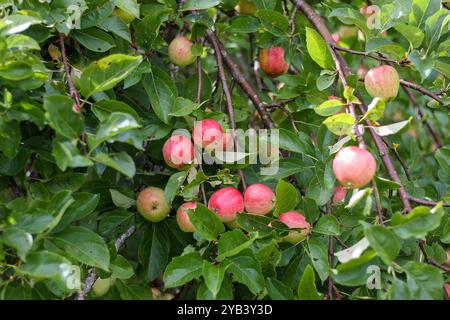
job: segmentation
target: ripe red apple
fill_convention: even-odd
[[[238,4],[235,6],[235,10],[241,14],[244,15],[253,15],[256,13],[257,9],[256,5],[253,2],[245,0],[240,0]]]
[[[112,285],[114,285],[116,278],[112,276],[111,277],[103,279],[99,277],[96,280],[92,286],[92,290],[94,297],[99,297],[103,296],[108,292]]]
[[[395,68],[387,65],[380,65],[382,66],[375,67],[369,70],[366,75],[364,81],[367,92],[373,97],[378,97],[382,98],[387,101],[391,99],[396,97],[399,87],[399,76]]]
[[[121,20],[127,24],[131,23],[135,18],[135,16],[127,11],[121,9],[116,7],[113,11],[111,15],[116,16],[120,18]]]
[[[253,184],[248,186],[244,193],[244,203],[246,211],[253,214],[264,215],[268,214],[273,208],[275,203],[275,195],[273,191],[268,187],[262,184]]]
[[[146,219],[152,222],[158,222],[162,220],[167,217],[170,211],[170,207],[165,198],[164,190],[154,187],[147,187],[140,192],[138,196],[136,204],[138,212]]]
[[[364,149],[354,146],[349,146],[344,148],[343,148],[338,152],[333,161],[333,170],[337,179],[344,187],[353,188],[359,188],[364,186],[372,180],[376,170],[376,163],[374,158],[371,153]]]
[[[192,54],[191,49],[193,45],[192,41],[191,41],[184,36],[179,36],[171,41],[168,48],[168,52],[169,58],[173,64],[181,67],[186,66],[193,63],[197,58]]]
[[[281,213],[278,218],[278,220],[286,225],[292,229],[305,229],[301,231],[292,231],[286,236],[282,240],[295,244],[299,242],[305,238],[309,234],[310,228],[310,224],[306,220],[306,219],[303,215],[296,211],[288,211],[290,212]]]
[[[178,209],[176,213],[176,216],[177,222],[180,228],[183,232],[194,232],[196,231],[195,226],[191,223],[189,218],[188,211],[190,209],[196,209],[197,204],[194,202],[186,202],[181,205]]]
[[[340,36],[338,32],[336,32],[331,35],[333,40],[337,43],[340,41]]]
[[[197,146],[205,148],[212,143],[218,144],[222,142],[223,133],[221,125],[216,121],[212,119],[204,119],[196,122],[192,132],[194,142]]]
[[[261,49],[259,53],[259,59],[260,65],[263,71],[268,75],[272,77],[276,77],[286,73],[289,67],[288,63],[284,59],[284,49],[280,47],[272,47],[267,49]]]
[[[219,218],[222,222],[230,222],[236,219],[236,214],[244,211],[244,202],[243,198],[241,194],[236,188],[230,187],[226,187],[214,192],[211,196],[208,202],[208,208],[217,214]]]
[[[333,203],[337,203],[341,202],[345,199],[347,191],[346,189],[339,185],[335,187],[333,193]]]
[[[183,135],[173,135],[167,140],[163,146],[163,157],[167,165],[173,168],[177,169],[182,170],[186,168],[193,162],[194,156],[194,146],[190,139]]]

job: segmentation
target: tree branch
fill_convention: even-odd
[[[85,300],[87,296],[93,285],[97,279],[96,269],[91,267],[88,271],[88,275],[84,281],[84,285],[75,299],[76,300]],[[123,246],[126,241],[136,230],[136,226],[134,224],[126,230],[123,234],[116,239],[115,244],[116,250],[118,250],[123,247]]]
[[[415,83],[404,79],[400,79],[400,84],[407,87],[415,90],[421,93],[430,97],[438,102],[443,105],[444,105],[444,101],[443,100],[439,95],[434,93],[423,87],[418,84]],[[447,108],[450,108],[450,104],[446,105]]]
[[[419,246],[422,253],[423,254],[426,261],[428,263],[446,272],[450,272],[450,267],[444,265],[439,263],[434,259],[428,256],[425,246],[425,241],[423,240],[419,240]]]
[[[422,199],[408,195],[409,200],[415,203],[427,206],[436,206],[439,202]],[[441,202],[442,206],[445,207],[450,207],[450,203],[446,202]]]
[[[266,128],[270,129],[275,128],[274,124],[266,110],[264,104],[255,91],[245,78],[243,74],[237,65],[233,61],[213,31],[209,30],[207,34],[208,39],[216,42],[220,53],[231,74],[235,80],[239,85],[255,106]]]
[[[339,46],[334,43],[331,43],[332,47],[336,50],[349,53],[355,55],[365,56],[366,57],[380,61],[382,61],[401,66],[407,66],[411,63],[410,61],[406,59],[398,60],[399,61],[395,60],[382,56],[378,55],[373,55],[367,52],[363,51],[359,51],[346,48]]]
[[[346,85],[346,76],[351,74],[351,70],[343,58],[336,52],[332,49],[332,45],[334,42],[329,31],[319,15],[318,16],[312,8],[303,0],[291,0],[297,8],[303,12],[306,17],[322,36],[326,42],[333,58],[336,64],[339,76],[344,86]],[[391,179],[400,184],[398,192],[406,212],[410,212],[411,206],[406,191],[390,158],[387,150],[381,138],[373,129],[369,127],[369,131],[384,165]],[[359,104],[358,107],[363,114],[368,110],[364,104]],[[360,100],[363,101],[362,96],[355,91],[355,93]],[[367,125],[370,126],[370,122],[366,121]]]
[[[79,95],[73,83],[71,75],[71,72],[66,52],[65,43],[64,44],[65,37],[64,33],[59,33],[59,40],[62,60],[66,76],[68,88],[71,96],[74,100],[75,102],[73,106],[73,110],[76,112],[80,112],[81,110],[81,100]]]

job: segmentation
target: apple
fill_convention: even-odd
[[[333,40],[337,43],[340,41],[340,36],[338,32],[336,32],[331,35]]]
[[[222,144],[223,133],[221,125],[216,121],[212,119],[204,119],[196,122],[192,133],[194,142],[197,146],[205,148],[212,143],[218,144]]]
[[[226,187],[214,192],[211,196],[208,202],[208,208],[217,214],[220,220],[225,223],[230,222],[236,219],[236,214],[244,211],[244,202],[243,197],[239,191],[235,188],[231,187]]]
[[[170,207],[165,198],[164,190],[154,187],[147,187],[140,192],[137,198],[136,204],[138,212],[146,219],[152,222],[158,222],[162,220],[167,217],[170,211]]]
[[[125,10],[123,10],[119,8],[115,8],[112,13],[113,16],[116,16],[120,18],[124,23],[128,24],[132,22],[135,18],[135,16],[129,12]]]
[[[268,214],[274,207],[275,203],[275,195],[273,191],[268,187],[262,184],[253,184],[248,186],[244,193],[244,203],[246,211],[253,214],[264,215]]]
[[[197,204],[194,202],[186,202],[181,205],[178,209],[176,213],[176,219],[178,224],[180,228],[183,232],[195,232],[196,230],[195,226],[191,223],[189,218],[188,211],[190,209],[196,209]]]
[[[196,55],[195,57],[190,50],[194,43],[184,36],[178,36],[177,38],[173,39],[169,45],[168,50],[169,59],[170,59],[172,63],[178,66],[183,67],[193,63],[196,59]]]
[[[386,65],[382,65],[373,68],[368,71],[365,77],[364,81],[365,87],[368,93],[373,97],[379,97],[387,101],[396,97],[398,92],[399,86],[399,75],[394,67]]]
[[[115,282],[115,277],[111,276],[111,277],[103,279],[99,277],[96,280],[92,286],[92,290],[94,297],[100,297],[104,296]]]
[[[244,15],[253,15],[256,13],[257,9],[256,5],[253,2],[245,0],[240,0],[238,4],[235,6],[235,10],[241,14]]]
[[[333,191],[333,203],[336,203],[334,204],[341,202],[345,199],[347,191],[346,189],[339,185],[335,187]]]
[[[194,155],[194,146],[190,139],[183,135],[173,135],[164,143],[162,151],[163,153],[163,157],[167,165],[173,168],[177,169],[182,170],[186,169],[189,165],[193,163]]]
[[[364,79],[368,71],[364,66],[360,66],[357,70],[357,75],[358,75],[360,79]]]
[[[351,188],[360,188],[371,182],[376,170],[376,163],[374,158],[371,153],[364,149],[354,146],[349,146],[343,148],[338,152],[333,161],[333,170],[337,179],[344,187]]]
[[[278,220],[286,225],[292,229],[305,229],[300,231],[292,231],[288,233],[289,234],[282,239],[285,241],[295,244],[301,241],[309,234],[310,228],[310,224],[306,220],[306,219],[303,215],[296,211],[288,211],[279,215]]]
[[[274,47],[261,49],[259,53],[259,59],[260,65],[263,71],[268,75],[272,77],[276,77],[286,73],[289,67],[288,63],[284,59],[284,49],[280,47]]]

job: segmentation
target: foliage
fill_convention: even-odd
[[[449,12],[439,1],[418,0],[370,1],[380,9],[378,28],[369,28],[360,10],[362,1],[310,1],[332,32],[341,32],[339,46],[400,61],[395,66],[401,77],[440,95],[441,103],[410,88],[417,107],[400,88],[397,98],[389,102],[370,98],[356,75],[350,75],[344,88],[326,41],[300,10],[291,18],[293,4],[285,0],[254,0],[258,10],[254,16],[235,13],[236,0],[185,0],[181,5],[173,0],[79,0],[75,1],[9,0],[0,2],[0,299],[72,299],[78,295],[92,267],[100,278],[116,278],[104,299],[320,299],[444,299],[443,286],[450,276],[438,267],[447,262],[446,250],[450,243],[450,221],[447,209],[440,203],[429,206],[414,205],[408,214],[398,194],[402,184],[411,198],[450,202],[450,124],[448,115],[449,57]],[[212,29],[265,105],[279,131],[281,155],[275,175],[260,175],[260,164],[220,164],[193,166],[179,172],[165,165],[161,147],[175,129],[191,131],[195,120],[214,118],[225,128],[232,127],[225,105],[232,102],[236,128],[264,127],[257,109],[246,92],[226,73],[232,101],[226,101],[208,31]],[[183,233],[176,223],[175,210],[185,201],[201,201],[201,185],[206,189],[207,199],[215,189],[229,184],[243,191],[238,169],[242,169],[248,183],[264,183],[277,193],[274,212],[265,217],[238,213],[238,229],[222,223],[210,209],[200,204],[190,217],[198,232],[192,234]],[[359,122],[368,150],[376,157],[378,168],[372,187],[348,191],[344,202],[332,203],[335,180],[332,169],[332,160],[340,147],[357,144],[354,123]],[[158,223],[150,223],[137,213],[135,200],[139,190],[149,186],[162,188],[172,208],[170,216]],[[273,79],[253,69],[259,48],[282,46],[291,72]],[[180,69],[169,62],[167,51],[168,43],[181,32],[196,43],[191,50],[201,61],[201,74],[194,64]],[[287,234],[285,225],[275,222],[277,215],[290,209],[302,212],[312,227],[306,240],[294,245],[281,241]],[[394,181],[385,167],[369,132],[370,127],[385,140],[401,181]],[[379,60],[340,51],[352,70],[380,65]],[[339,113],[342,107],[365,101],[369,108],[366,114]],[[114,242],[131,227],[138,227],[119,248]],[[379,275],[379,287],[366,286],[372,275]],[[409,177],[393,155],[403,158]],[[334,286],[330,298],[329,276]],[[196,87],[201,76],[200,96]],[[123,19],[124,12],[132,22]],[[90,291],[86,298],[95,298]]]

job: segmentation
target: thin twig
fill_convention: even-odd
[[[384,225],[384,221],[383,214],[381,208],[379,196],[377,190],[377,189],[374,183],[372,183],[373,196],[374,198],[376,211],[378,216],[379,221],[381,225]]]
[[[250,59],[252,62],[252,67],[254,74],[256,84],[259,91],[263,91],[263,86],[261,78],[259,72],[259,62],[256,56],[255,55],[255,43],[253,34],[249,34],[250,50]]]
[[[426,261],[428,263],[444,271],[449,272],[450,272],[450,267],[444,265],[439,263],[434,259],[428,256],[427,252],[426,251],[425,244],[426,244],[424,240],[419,240],[419,246],[422,253],[423,254]]]
[[[211,32],[209,30],[208,34],[208,38],[214,49],[215,53],[218,71],[226,101],[227,109],[230,122],[231,133],[234,141],[234,147],[236,152],[239,148],[237,138],[235,134],[236,127],[234,113],[234,109],[232,103],[232,98],[231,93],[228,86],[227,81],[225,74],[222,56],[218,42],[216,37],[210,37]],[[247,185],[244,173],[243,173],[242,169],[238,169],[238,170],[244,190],[246,189]]]
[[[372,53],[367,52],[354,50],[342,47],[339,46],[333,43],[330,45],[336,50],[349,53],[354,55],[358,55],[363,56],[374,59],[380,61],[382,61],[401,66],[407,66],[411,63],[410,61],[405,59],[397,61],[383,56],[375,55],[370,54]]]
[[[291,29],[291,35],[295,33],[295,17],[298,10],[296,6],[294,6],[291,13],[289,21],[290,31]]]
[[[435,206],[439,203],[441,203],[443,207],[450,207],[450,203],[446,202],[439,202],[422,199],[409,195],[408,196],[409,200],[415,203],[427,206]]]
[[[419,92],[432,98],[441,104],[444,105],[444,102],[442,98],[438,95],[421,86],[420,85],[410,81],[404,79],[400,79],[400,84],[407,87],[415,90]],[[450,104],[449,104],[445,106],[448,108],[450,108]]]
[[[219,51],[223,59],[234,79],[239,85],[255,106],[266,128],[270,129],[275,128],[275,126],[269,114],[266,110],[264,104],[255,91],[243,75],[243,74],[237,65],[233,61],[213,31],[208,31],[207,34],[208,39],[213,40],[216,42],[220,51]]]
[[[76,112],[80,112],[81,110],[81,100],[79,95],[73,83],[71,75],[71,72],[66,52],[65,43],[64,44],[65,37],[64,33],[59,33],[59,38],[61,53],[62,60],[66,76],[67,82],[67,83],[71,97],[73,98],[75,102],[73,106],[73,110]]]

